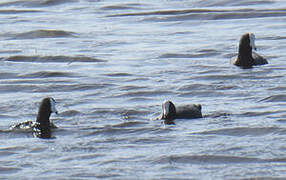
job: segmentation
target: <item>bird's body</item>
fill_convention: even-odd
[[[16,130],[31,131],[33,132],[34,136],[42,138],[51,138],[52,134],[51,133],[51,129],[57,127],[50,121],[50,117],[51,113],[56,113],[57,115],[57,111],[55,107],[55,100],[52,98],[48,97],[43,99],[40,105],[36,121],[27,121],[19,123],[13,126],[12,125],[12,130]]]
[[[243,67],[246,68],[250,68],[253,66],[257,65],[261,65],[268,64],[267,60],[263,57],[256,53],[252,51],[253,49],[256,50],[255,42],[255,38],[254,34],[250,33],[245,33],[241,38],[239,44],[239,48],[237,57],[231,59],[231,63],[237,66]]]
[[[164,123],[167,124],[175,124],[174,121],[176,119],[187,119],[202,118],[202,116],[201,109],[202,109],[200,104],[196,104],[181,106],[175,107],[175,106],[171,101],[167,100],[163,102],[162,107],[162,114],[160,119],[164,120]]]

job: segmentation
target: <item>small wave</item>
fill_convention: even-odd
[[[45,1],[41,0],[43,1],[34,1],[37,3],[32,5],[35,6],[54,6],[63,4],[70,3],[78,2],[78,0],[43,0]]]
[[[204,118],[226,118],[232,115],[230,114],[232,113],[226,112],[212,112],[214,113],[204,115]]]
[[[0,14],[16,14],[31,13],[37,13],[42,12],[44,11],[36,10],[0,10]]]
[[[42,63],[46,63],[50,62],[57,63],[65,63],[82,62],[91,62],[89,63],[98,62],[107,62],[104,60],[102,60],[90,57],[80,56],[75,57],[67,56],[12,56],[8,57],[0,57],[0,60],[4,61],[17,62],[25,62]]]
[[[76,76],[72,73],[62,72],[54,72],[43,71],[39,72],[27,74],[21,75],[17,77],[26,78],[43,78],[58,77],[72,77]]]
[[[177,96],[182,97],[219,97],[225,95],[225,92],[216,92],[210,91],[206,90],[208,91],[199,91],[183,92],[179,92],[181,93]]]
[[[286,89],[286,87],[283,87],[279,84],[277,87],[269,88],[270,91],[285,91]]]
[[[271,115],[281,113],[281,111],[277,111],[273,110],[275,111],[269,111],[255,112],[246,112],[239,114],[239,116],[246,117],[251,117],[264,116],[264,117],[268,115]],[[260,107],[258,108],[263,108],[261,107]]]
[[[0,73],[0,79],[6,79],[15,78],[17,75],[17,73],[8,73],[4,72],[6,73],[2,72],[4,73]]]
[[[164,54],[158,57],[159,58],[201,58],[214,56],[219,54],[219,52],[215,50],[201,50],[194,54],[184,54],[168,53]]]
[[[100,131],[99,129],[93,132],[89,132],[86,136],[102,135],[107,136],[114,136],[126,134],[130,135],[139,133],[146,130],[145,128],[141,129],[135,128],[129,128],[115,127],[107,126],[102,129]],[[116,141],[115,139],[114,141]]]
[[[197,13],[202,13],[219,12],[223,12],[219,10],[200,9],[188,9],[186,10],[171,10],[153,11],[147,12],[129,13],[125,13],[110,15],[107,16],[109,17],[113,17],[130,16],[139,16],[156,15],[178,15],[182,14]]]
[[[36,87],[32,85],[4,85],[6,86],[1,86],[0,91],[2,93],[12,93],[21,91],[22,92],[33,92],[33,89]]]
[[[217,85],[201,84],[192,84],[190,85],[184,85],[178,88],[178,91],[192,91],[196,90],[201,91],[203,89],[205,91],[210,90],[214,91],[212,90],[232,90],[237,89],[240,87],[233,85],[227,85],[229,84],[223,85]]]
[[[261,12],[257,11],[259,12],[243,12],[233,13],[217,14],[213,16],[210,20],[215,20],[232,19],[242,19],[257,18],[274,17],[282,17],[286,16],[286,12]]]
[[[69,157],[61,159],[60,161],[63,162],[75,161],[82,160],[91,159],[92,157],[92,159],[100,157],[104,157],[106,155],[102,154],[89,154],[85,155],[79,155],[74,157],[73,155],[73,157]]]
[[[142,144],[146,145],[157,144],[170,143],[171,141],[171,139],[165,137],[155,136],[151,138],[138,138],[138,137],[135,139],[130,140],[130,142],[134,143],[135,144]]]
[[[36,90],[34,87],[33,91],[36,92],[65,92],[78,91],[82,91],[93,90],[105,88],[105,87],[109,85],[101,84],[76,84],[63,85],[59,84],[57,85],[45,86],[44,88],[38,87]]]
[[[69,110],[67,111],[61,112],[60,115],[63,116],[68,116],[73,117],[77,115],[80,115],[82,113],[79,111],[73,110]]]
[[[235,136],[262,136],[273,133],[278,133],[282,130],[283,130],[282,128],[272,127],[253,128],[245,127],[238,127],[236,128],[230,128],[214,130],[200,132],[198,133],[194,133],[192,134],[210,135],[218,135]]]
[[[171,21],[194,20],[215,20],[236,19],[246,19],[253,18],[276,17],[282,17],[286,16],[286,10],[282,9],[270,9],[272,10],[266,9],[259,10],[251,9],[239,9],[235,10],[231,9],[227,10],[221,10],[199,9],[187,9],[185,10],[177,10],[155,11],[148,12],[130,13],[125,13],[110,15],[107,16],[109,17],[113,17],[136,16],[142,16],[146,17],[142,20],[145,21]]]
[[[131,102],[139,103],[140,101],[140,103],[145,102],[150,102],[148,101],[152,100],[152,98],[140,97],[136,97],[127,99],[130,103]]]
[[[208,75],[205,75],[196,77],[195,79],[202,80],[228,80],[233,79],[231,80],[238,79],[254,79],[254,78],[250,76],[246,76],[235,74],[212,74]]]
[[[208,164],[224,164],[243,163],[253,163],[266,162],[270,162],[268,161],[263,159],[255,158],[244,157],[230,156],[210,155],[199,155],[187,156],[189,155],[179,156],[171,155],[169,156],[164,156],[153,162],[156,163],[160,163],[158,164],[165,163],[175,163],[194,164],[203,164],[201,163]]]
[[[127,121],[113,126],[114,127],[121,128],[132,127],[144,124],[146,123],[139,121]]]
[[[0,54],[15,54],[23,52],[20,50],[0,50]]]
[[[285,102],[286,100],[286,95],[273,95],[271,96],[270,96],[261,100],[260,102]]]
[[[137,134],[141,134],[145,132],[148,132],[153,130],[153,128],[143,126],[147,124],[147,122],[135,121],[124,121],[124,122],[117,124],[111,125],[107,125],[103,127],[94,127],[82,128],[82,130],[88,130],[88,133],[83,136],[86,136],[103,135],[107,137],[111,137],[119,135],[121,136],[124,135],[133,136]],[[121,139],[110,139],[106,141],[112,141],[112,142],[124,140],[125,138]]]
[[[0,152],[4,152],[11,151],[15,152],[16,151],[22,151],[24,147],[22,146],[11,146],[9,147],[4,147],[0,149]]]
[[[257,5],[258,2],[256,1],[243,0],[239,1],[228,0],[218,1],[209,1],[203,0],[205,1],[198,1],[194,2],[196,6],[203,7],[216,7],[223,6],[221,7],[232,6],[242,6]],[[259,4],[269,4],[269,5],[274,3],[274,1],[270,0],[259,0]]]
[[[114,77],[121,77],[132,76],[132,74],[126,73],[112,73],[108,74],[104,74],[107,76]]]
[[[11,174],[16,173],[21,170],[23,170],[21,168],[7,167],[0,167],[0,174]]]
[[[137,110],[125,110],[122,112],[120,112],[121,116],[126,120],[130,120],[134,119],[134,120],[138,119],[139,116],[147,116],[150,112],[146,110],[145,111],[139,110],[141,111]],[[137,101],[136,101],[137,103],[139,102]],[[137,109],[142,109],[140,108],[139,108]],[[140,100],[139,101],[140,103]]]
[[[169,95],[173,93],[171,91],[161,90],[157,90],[155,91],[140,91],[132,92],[128,92],[118,95],[112,96],[115,97],[143,97],[141,96],[145,97],[156,96],[165,95]]]
[[[79,0],[31,0],[19,0],[17,1],[16,1],[0,3],[0,7],[14,6],[31,7],[39,7],[54,6],[63,4],[68,3],[76,2]]]
[[[5,151],[0,151],[0,157],[6,157],[11,155],[16,154],[15,152]]]
[[[234,178],[232,179],[239,180],[285,180],[285,179],[284,177],[270,176],[249,176],[251,177],[238,178]]]
[[[35,30],[33,31],[26,32],[24,33],[14,34],[10,34],[11,37],[12,35],[12,39],[18,39],[16,40],[23,39],[29,39],[46,38],[59,38],[72,37],[76,37],[75,34],[77,33],[65,31],[59,30]]]
[[[103,108],[94,108],[92,112],[90,112],[90,114],[97,115],[104,115],[109,114],[111,115],[120,113],[119,111],[115,109]]]
[[[268,40],[285,40],[286,38],[286,36],[276,35],[271,35],[273,36],[263,37],[259,39]]]
[[[132,3],[128,4],[124,4],[114,5],[105,6],[100,9],[104,10],[136,10],[141,8],[139,7],[143,5],[142,4],[136,3]]]
[[[121,85],[120,90],[125,91],[137,90],[142,89],[148,89],[148,87],[146,86],[130,85],[126,85],[128,86],[122,86]]]
[[[164,54],[158,57],[159,58],[200,58],[209,57],[215,55],[217,55],[217,53],[209,54],[180,54],[170,53],[166,53],[168,54]]]
[[[46,84],[41,81],[38,81],[42,83],[38,84],[32,84],[30,83],[35,83],[35,79],[31,81],[27,81],[28,83],[23,85],[23,81],[15,81],[11,83],[3,85],[0,89],[0,92],[10,93],[17,92],[28,92],[35,93],[54,92],[62,92],[81,91],[94,90],[98,89],[102,89],[110,85],[98,84],[62,84],[63,81],[57,81],[60,83],[56,83],[58,82],[53,80],[49,81],[54,83],[52,84]]]
[[[282,163],[286,163],[286,159],[284,158],[263,159],[259,158],[245,157],[232,156],[214,155],[185,155],[179,156],[175,155],[171,155],[169,156],[163,156],[153,162],[154,163],[158,164],[167,163],[167,164],[174,163],[193,164],[232,164],[251,163],[278,163],[276,162]]]

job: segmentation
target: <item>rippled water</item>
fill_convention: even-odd
[[[231,0],[215,1],[211,0],[149,1],[49,0],[2,0],[0,4],[0,96],[1,100],[0,109],[0,179],[92,179],[96,178],[119,179],[214,179],[277,178],[286,176],[286,147],[284,140],[286,133],[285,87],[286,27],[286,2],[281,0]],[[39,103],[45,96],[53,96],[57,101],[60,114],[51,117],[59,128],[52,134],[57,138],[48,140],[33,138],[32,132],[12,132],[10,126],[22,121],[35,119]],[[230,58],[236,55],[239,37],[246,32],[253,32],[256,36],[257,52],[268,59],[269,64],[251,69],[242,69],[229,64]],[[202,103],[204,119],[177,120],[175,126],[165,126],[159,121],[150,120],[159,115],[161,110],[161,103],[167,98],[178,104]]]

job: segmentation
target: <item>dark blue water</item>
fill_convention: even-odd
[[[286,176],[286,156],[284,139],[286,135],[285,84],[285,76],[286,38],[285,34],[286,6],[285,1],[279,0],[272,1],[264,0],[242,1],[228,0],[216,2],[211,0],[175,1],[140,1],[50,0],[32,1],[28,0],[16,1],[5,0],[0,2],[0,130],[0,179],[93,179],[97,178],[116,179],[233,179],[256,178],[260,179],[281,178]],[[50,117],[59,128],[53,132],[55,139],[44,139],[34,138],[31,132],[10,130],[10,126],[26,120],[35,120],[40,100],[48,95],[57,100],[57,108],[60,114]],[[253,32],[256,36],[257,53],[268,59],[269,64],[248,69],[242,69],[229,64],[230,58],[236,55],[240,36],[247,32]],[[176,105],[201,103],[204,118],[193,120],[177,120],[175,126],[166,126],[159,121],[152,120],[160,114],[161,104],[166,99],[172,100]]]

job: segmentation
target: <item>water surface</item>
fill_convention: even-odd
[[[286,156],[284,138],[286,134],[285,85],[285,76],[286,38],[285,34],[286,2],[281,0],[245,0],[241,1],[229,0],[215,2],[211,0],[147,1],[45,0],[38,1],[22,0],[6,0],[0,2],[0,22],[1,26],[0,39],[0,136],[2,140],[0,148],[0,179],[92,179],[96,178],[117,179],[234,179],[257,178],[265,179],[285,177]],[[57,100],[58,116],[51,117],[59,128],[52,134],[57,138],[48,140],[33,138],[32,133],[11,131],[9,127],[19,122],[35,119],[39,103],[45,96],[51,96]],[[241,69],[229,64],[230,58],[236,55],[240,36],[249,31],[256,35],[257,52],[268,59],[270,64],[249,69]],[[165,126],[159,121],[149,120],[159,116],[161,104],[166,98],[177,104],[202,104],[204,118],[193,120],[177,120],[175,126]]]

